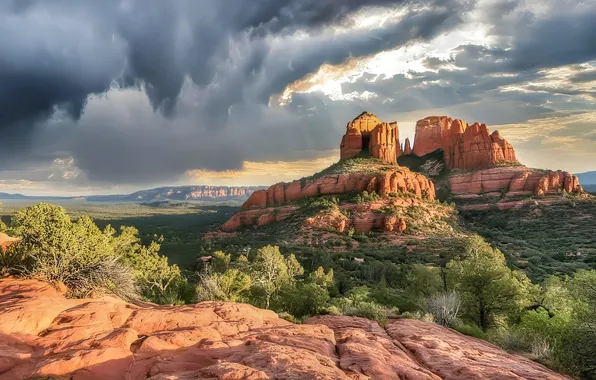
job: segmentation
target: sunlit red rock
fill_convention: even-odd
[[[469,125],[461,120],[454,120],[446,116],[431,116],[417,122],[415,141],[412,154],[421,157],[442,148],[446,165],[449,169],[484,169],[494,167],[500,164],[507,164],[518,163],[513,146],[509,143],[496,131],[491,134],[485,124],[476,123]]]
[[[417,156],[421,157],[444,147],[443,142],[443,136],[450,128],[452,123],[452,119],[445,116],[431,116],[417,122],[416,126],[415,139],[412,153]]]
[[[399,131],[396,123],[383,123],[375,115],[365,112],[359,116],[347,125],[347,130],[340,145],[340,158],[345,159],[357,156],[363,151],[368,151],[372,157],[380,159],[387,162],[394,163],[401,152],[399,138]]]
[[[369,320],[355,317],[323,316],[312,318],[304,324],[296,325],[279,318],[274,312],[242,304],[211,302],[185,306],[159,306],[146,303],[130,304],[113,298],[69,300],[49,285],[36,281],[4,278],[0,282],[0,380],[20,380],[40,378],[85,380],[262,379],[316,379],[323,380],[376,379],[399,380],[405,379],[436,380],[446,378],[455,380],[517,378],[556,380],[565,378],[523,357],[506,353],[490,344],[430,323],[403,319],[390,321],[386,329]]]
[[[569,193],[581,193],[583,190],[577,177],[569,173],[561,171],[550,171],[531,169],[524,167],[515,166],[513,167],[502,167],[489,169],[479,170],[467,173],[458,173],[450,176],[449,181],[451,192],[455,194],[484,194],[493,192],[502,193],[508,196],[525,195],[546,195],[559,194],[565,191]]]

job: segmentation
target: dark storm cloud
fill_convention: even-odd
[[[3,162],[32,160],[32,151],[74,155],[78,166],[92,179],[119,182],[152,181],[173,177],[190,168],[221,170],[238,168],[243,160],[285,153],[290,145],[297,149],[328,149],[336,146],[333,134],[321,127],[304,129],[304,122],[329,124],[330,117],[318,106],[316,115],[306,109],[317,106],[297,103],[273,115],[265,109],[270,96],[280,92],[289,84],[316,70],[324,63],[338,64],[350,57],[361,57],[416,41],[429,39],[458,25],[473,2],[466,0],[431,0],[422,2],[405,0],[215,0],[86,0],[13,0],[0,3],[0,133],[0,153]],[[123,127],[122,115],[109,109],[104,117],[84,116],[89,95],[99,95],[117,87],[143,89],[157,115],[141,117],[138,113],[129,130]],[[329,30],[330,25],[348,26],[350,14],[370,6],[405,7],[406,13],[398,22],[389,22],[367,29]],[[261,143],[264,135],[272,139],[271,148],[258,150],[242,145]],[[180,102],[187,82],[196,87],[187,100]],[[302,39],[290,38],[297,31],[307,35]],[[48,123],[48,117],[59,118],[58,122]],[[278,122],[287,125],[288,129],[280,130]],[[81,122],[74,124],[63,117]]]
[[[573,12],[554,15],[547,19],[535,21],[527,31],[519,37],[510,53],[511,57],[510,67],[515,70],[526,70],[538,68],[549,68],[564,65],[585,62],[596,58],[596,7],[588,7],[588,2],[578,2],[577,10]]]

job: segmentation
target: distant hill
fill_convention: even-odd
[[[596,171],[588,171],[590,172],[581,173],[577,174],[581,184],[586,191],[591,192],[596,192]]]
[[[76,200],[80,199],[95,202],[139,202],[162,201],[174,200],[181,201],[188,201],[192,200],[201,201],[244,201],[250,197],[255,191],[266,188],[257,186],[232,187],[222,186],[191,186],[165,187],[139,191],[131,194],[109,195],[99,195],[80,197],[29,196],[18,194],[0,193],[0,199],[11,200],[19,200],[23,199],[34,200]]]
[[[147,190],[139,191],[126,196],[121,200],[130,201],[145,201],[178,200],[184,201],[193,200],[200,200],[204,201],[211,200],[219,200],[223,201],[236,200],[246,200],[256,191],[265,188],[256,186],[248,187],[207,186],[183,186],[179,187],[165,187]],[[92,200],[91,197],[87,197],[88,200]]]
[[[576,174],[578,177],[582,185],[591,185],[595,184],[596,186],[596,171],[590,171],[588,172]]]
[[[47,196],[28,196],[21,194],[16,194],[6,193],[0,192],[0,200],[8,200],[15,199],[13,200],[29,199],[33,200],[37,199],[42,200],[63,200],[74,199],[74,197],[69,197]]]

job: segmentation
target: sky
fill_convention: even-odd
[[[472,123],[479,121],[498,131],[515,146],[520,161],[527,166],[581,172],[596,169],[596,0],[77,0],[0,0],[0,191],[33,195],[77,195],[123,193],[164,185],[267,185],[311,174],[339,160],[339,144],[348,122],[364,111],[373,112],[385,121],[397,121],[402,138],[413,137],[416,120],[432,115],[445,115]]]

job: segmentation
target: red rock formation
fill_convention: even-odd
[[[243,211],[237,213],[225,223],[221,226],[221,230],[225,232],[233,232],[243,228],[256,225],[257,226],[262,226],[287,219],[298,207],[294,206],[284,206],[282,207],[260,208]]]
[[[390,171],[378,173],[354,173],[329,175],[306,181],[296,180],[290,183],[279,183],[270,187],[266,192],[266,196],[261,192],[256,192],[243,204],[243,209],[271,207],[283,205],[287,203],[311,197],[326,195],[336,195],[345,193],[366,191],[375,192],[382,196],[394,192],[400,192],[411,193],[422,199],[423,198],[431,200],[435,200],[434,184],[422,174],[412,172],[405,168],[397,167],[394,171]]]
[[[444,147],[443,141],[443,137],[450,128],[452,123],[452,119],[447,117],[442,117],[432,116],[417,122],[416,126],[415,141],[414,140],[413,154],[420,157],[433,152]]]
[[[403,154],[405,155],[409,155],[413,154],[413,153],[410,140],[409,138],[406,138],[404,148]]]
[[[422,174],[412,172],[405,168],[397,167],[394,171],[375,173],[355,173],[330,175],[307,181],[297,180],[290,183],[281,183],[271,186],[268,190],[255,192],[245,203],[242,208],[244,210],[236,214],[220,228],[226,232],[232,232],[244,227],[267,224],[285,219],[298,207],[292,206],[279,207],[298,200],[324,195],[337,195],[346,193],[367,191],[376,193],[383,196],[393,193],[410,193],[418,199],[424,199],[432,201],[435,199],[435,184]]]
[[[419,363],[443,379],[472,379],[476,380],[487,379],[571,379],[565,376],[558,375],[527,358],[523,358],[517,355],[506,353],[495,345],[489,344],[482,340],[463,335],[455,331],[421,321],[409,319],[398,319],[389,324],[386,329],[387,334],[394,340],[400,343],[405,349],[413,354],[413,358]]]
[[[504,193],[508,196],[525,195],[539,195],[558,194],[564,191],[571,193],[579,193],[583,191],[581,186],[577,177],[569,173],[561,171],[552,171],[536,170],[523,167],[502,167],[475,171],[470,173],[456,174],[450,176],[449,181],[451,192],[455,194],[478,194],[495,192]]]
[[[486,125],[477,123],[469,126],[461,120],[454,120],[446,116],[432,116],[417,122],[413,154],[420,157],[433,152],[439,149],[443,149],[446,166],[451,169],[481,169],[490,168],[502,163],[517,163],[514,148],[496,131],[490,134]]]
[[[399,141],[399,131],[396,123],[383,123],[373,114],[366,112],[359,116],[347,125],[347,131],[342,140],[340,147],[340,155],[341,159],[351,158],[358,155],[363,151],[369,151],[371,156],[388,162],[394,163],[401,152]]]
[[[0,278],[0,380],[21,380],[33,378],[60,378],[94,380],[241,379],[254,380],[277,379],[314,379],[325,380],[378,379],[455,380],[521,378],[530,379],[559,380],[567,379],[526,358],[508,353],[488,343],[427,322],[404,319],[391,321],[385,330],[375,322],[355,317],[324,316],[312,318],[305,324],[295,325],[280,318],[273,312],[242,304],[211,302],[185,306],[134,305],[112,298],[74,300],[65,298],[52,287],[37,281]]]

